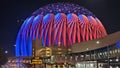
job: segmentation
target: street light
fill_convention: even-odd
[[[7,54],[8,52],[6,49],[5,53]]]
[[[100,41],[96,41],[96,44],[100,44]]]

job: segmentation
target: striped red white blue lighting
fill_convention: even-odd
[[[39,9],[32,14],[32,16],[28,17],[24,22],[21,27],[18,33],[18,35],[16,41],[16,56],[32,56],[32,41],[37,39],[42,40],[42,46],[63,46],[68,47],[76,43],[79,43],[85,41],[92,40],[103,37],[108,34],[106,32],[106,31],[104,27],[97,17],[91,13],[91,12],[84,8],[74,4],[64,3],[53,3],[55,4],[50,4]],[[62,7],[63,6],[65,7]]]

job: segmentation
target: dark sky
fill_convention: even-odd
[[[78,4],[81,6],[85,7],[86,8],[95,14],[101,21],[105,27],[107,31],[108,34],[115,32],[120,31],[120,4],[119,0],[3,0],[3,1],[1,0],[0,3],[0,47],[2,47],[4,51],[7,50],[8,50],[8,56],[14,56],[15,54],[15,46],[12,46],[16,44],[15,43],[16,37],[20,27],[22,24],[21,19],[24,19],[31,15],[32,13],[33,12],[39,8],[40,7],[50,3],[61,2],[70,2]],[[17,22],[18,19],[21,22]]]

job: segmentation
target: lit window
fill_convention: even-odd
[[[110,63],[112,60],[113,59],[110,59]]]
[[[117,62],[120,60],[117,58],[116,61]]]
[[[85,49],[88,50],[89,50],[89,48]]]
[[[115,53],[117,53],[117,49],[115,49]]]
[[[113,68],[111,65],[110,68]]]

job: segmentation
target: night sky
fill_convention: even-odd
[[[21,25],[22,25],[23,21],[24,20],[29,16],[36,10],[40,7],[46,5],[50,3],[63,2],[70,2],[78,4],[81,6],[85,7],[86,8],[95,14],[98,19],[100,19],[100,20],[106,29],[107,33],[109,34],[115,32],[120,31],[120,16],[119,18],[120,14],[120,4],[119,0],[3,0],[3,1],[1,0],[0,3],[0,47],[2,47],[4,51],[8,50],[8,56],[14,56],[15,54],[15,45],[14,47],[15,43],[17,34]]]

